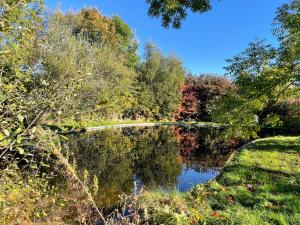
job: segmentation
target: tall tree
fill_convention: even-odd
[[[118,16],[108,17],[101,14],[98,9],[94,8],[83,8],[80,12],[76,14],[70,13],[65,16],[71,18],[71,20],[75,20],[75,24],[71,24],[74,28],[73,32],[75,35],[79,35],[86,38],[90,43],[96,44],[109,45],[123,54],[125,53],[127,57],[126,65],[130,67],[136,67],[139,61],[139,58],[137,53],[138,45],[133,32],[129,26]]]
[[[55,13],[48,21],[47,31],[43,37],[44,41],[43,45],[38,49],[38,53],[43,65],[43,69],[39,73],[36,80],[44,81],[48,84],[44,89],[48,99],[56,98],[58,100],[53,108],[60,113],[62,118],[71,117],[79,118],[84,115],[88,119],[120,117],[123,111],[127,110],[131,105],[132,101],[132,83],[136,75],[135,70],[127,66],[127,53],[113,48],[110,44],[98,43],[91,43],[90,40],[85,38],[85,34],[79,33],[75,36],[72,32],[72,27],[76,26],[76,21],[69,19],[76,16],[69,14]]]
[[[137,103],[135,111],[138,115],[148,118],[154,118],[158,119],[163,118],[168,118],[173,116],[180,103],[181,98],[180,87],[184,81],[185,71],[180,60],[174,56],[164,56],[154,45],[149,43],[145,49],[145,58],[138,70],[137,91]]]
[[[275,35],[281,43],[280,49],[281,58],[283,61],[287,61],[294,62],[296,67],[297,61],[299,67],[300,53],[300,31],[299,27],[300,21],[300,0],[292,0],[291,2],[284,5],[278,9],[277,14],[275,21],[276,26],[274,30]],[[300,80],[298,75],[297,79]]]
[[[138,43],[131,28],[123,21],[121,17],[117,16],[113,16],[112,18],[112,22],[113,22],[115,27],[118,41],[120,45],[119,49],[120,47],[121,52],[125,53],[126,55],[127,60],[126,61],[126,65],[130,67],[136,67],[138,64],[140,59],[137,53],[138,45]]]

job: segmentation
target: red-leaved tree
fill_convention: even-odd
[[[192,76],[187,76],[185,83],[181,88],[182,96],[182,102],[180,106],[176,115],[176,120],[181,121],[188,121],[192,120],[199,121],[211,121],[211,116],[207,106],[213,100],[227,94],[228,92],[236,89],[235,87],[227,78],[216,75],[210,74],[204,74],[206,75]]]

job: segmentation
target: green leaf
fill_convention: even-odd
[[[31,130],[32,134],[34,134],[36,132],[37,128],[35,127],[34,126]]]
[[[14,133],[14,134],[18,134],[22,132],[22,128],[20,126]]]
[[[19,121],[19,122],[23,123],[24,119],[24,117],[22,115],[18,114],[17,117]]]
[[[65,140],[69,140],[68,137],[64,136],[65,135],[60,135],[61,138]]]
[[[2,133],[0,133],[0,140],[3,140],[5,137],[6,136]]]
[[[0,142],[0,145],[4,147],[5,147],[9,146],[10,142],[8,140],[4,140]]]
[[[35,165],[29,166],[33,169],[35,169],[39,168]]]
[[[20,155],[24,155],[24,151],[25,152],[23,148],[17,147],[16,147],[18,151],[18,152]]]
[[[3,102],[7,99],[7,96],[2,93],[4,92],[0,91],[0,101]]]
[[[22,140],[23,139],[21,135],[18,135],[17,138],[17,143],[20,144]]]

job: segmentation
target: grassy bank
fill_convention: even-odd
[[[123,119],[105,120],[87,120],[77,121],[70,119],[66,119],[57,124],[58,126],[62,126],[81,127],[90,127],[107,126],[120,124],[124,124],[143,123],[149,123],[156,122],[156,121],[138,120]],[[162,121],[165,122],[171,122],[169,121]]]
[[[259,224],[300,224],[300,140],[296,137],[274,137],[260,140],[259,140],[245,147],[234,155],[233,159],[227,166],[219,177],[205,185],[201,185],[195,188],[192,192],[184,194],[175,192],[167,194],[162,192],[147,192],[141,198],[142,205],[150,212],[151,219],[154,223],[173,224],[247,224],[252,225]]]
[[[104,120],[83,120],[79,122],[71,119],[67,119],[62,121],[54,124],[57,126],[63,128],[63,127],[70,128],[88,128],[93,127],[110,126],[114,125],[135,124],[145,124],[149,123],[168,124],[172,124],[177,123],[181,124],[207,125],[217,125],[217,124],[210,122],[178,122],[174,120],[147,120],[139,119],[135,120],[127,119]]]

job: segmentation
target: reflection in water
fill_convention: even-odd
[[[88,171],[89,177],[89,184],[92,185],[94,176],[98,177],[98,192],[93,194],[96,201],[99,205],[106,207],[114,206],[119,200],[119,195],[137,192],[144,186],[148,188],[160,188],[168,190],[176,188],[180,191],[185,191],[216,176],[230,155],[232,149],[237,143],[233,141],[227,142],[222,142],[218,141],[218,130],[205,128],[166,126],[160,126],[161,127],[129,128],[111,129],[75,135],[72,135],[68,144],[70,151],[70,161],[76,161],[78,174],[83,177],[85,172]]]

